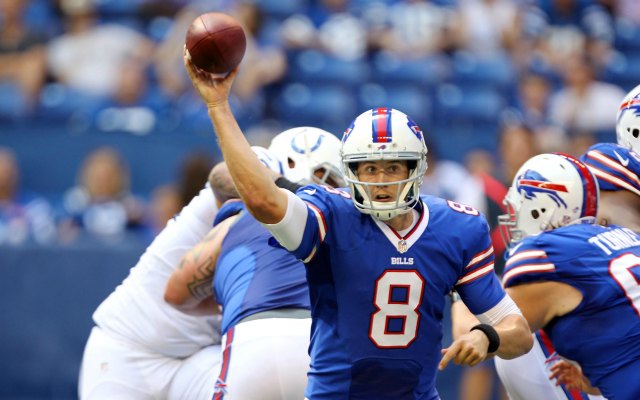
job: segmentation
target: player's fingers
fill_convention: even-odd
[[[455,363],[459,365],[466,365],[471,366],[477,364],[480,360],[480,356],[475,350],[472,346],[463,347],[458,354],[455,359]]]
[[[441,352],[443,356],[440,361],[438,368],[441,371],[445,369],[448,364],[455,355],[452,351],[451,353],[451,348],[446,348],[441,350]]]
[[[443,370],[444,370],[449,363],[457,354],[459,350],[460,345],[459,344],[454,342],[451,346],[445,349],[442,349],[442,352],[443,356],[439,364],[438,369],[442,371]]]
[[[240,65],[239,65],[234,68],[234,69],[230,71],[224,79],[229,82],[232,83],[237,75],[239,71],[240,67]]]

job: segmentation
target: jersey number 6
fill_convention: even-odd
[[[420,318],[418,310],[422,302],[425,283],[424,279],[416,270],[386,270],[376,281],[374,296],[374,304],[377,310],[372,313],[370,320],[369,338],[378,348],[406,348],[416,339]]]
[[[610,262],[609,269],[610,273],[617,282],[625,294],[632,306],[635,310],[637,315],[640,316],[640,287],[637,279],[631,270],[632,268],[640,266],[640,257],[633,254],[628,253],[614,259]]]

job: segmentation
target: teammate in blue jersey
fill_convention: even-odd
[[[598,182],[586,165],[573,157],[557,154],[543,154],[530,159],[519,170],[505,200],[511,212],[500,219],[510,235],[510,249],[503,279],[504,286],[522,310],[533,330],[544,329],[559,355],[579,363],[590,384],[586,389],[597,387],[606,398],[612,400],[640,399],[640,382],[637,378],[637,371],[640,366],[640,288],[638,284],[640,257],[640,236],[631,230],[613,225],[606,227],[594,223],[598,208]]]
[[[640,233],[640,177],[640,86],[636,86],[623,100],[618,110],[616,130],[618,144],[608,143],[602,143],[592,146],[581,158],[589,167],[595,175],[600,184],[601,206],[599,217],[600,223],[623,225]]]
[[[640,148],[640,85],[629,92],[618,108],[616,131],[618,143],[600,143],[591,147],[580,158],[594,174],[599,184],[599,197],[598,223],[602,225],[620,225],[640,233],[640,158],[637,152]],[[560,399],[564,400],[586,395],[569,392],[570,387],[581,387],[567,381],[567,385],[557,386],[548,379],[549,375],[558,376],[554,369],[567,369],[572,365],[564,361],[556,362],[548,362],[555,357],[555,350],[543,330],[535,333],[534,349],[525,356],[514,360],[495,360],[500,377],[513,400]],[[591,399],[603,398],[589,395]]]
[[[220,210],[216,219],[216,225],[207,238],[184,257],[183,267],[175,271],[168,282],[164,297],[171,303],[196,310],[211,308],[211,285],[213,280],[213,297],[222,308],[223,360],[218,382],[210,382],[213,399],[299,400],[304,397],[310,360],[308,355],[311,321],[308,289],[303,264],[282,247],[269,245],[271,234],[244,209],[240,200],[230,200]],[[341,182],[336,155],[341,142],[330,133],[316,128],[302,127],[285,131],[274,138],[273,148],[279,150],[278,157],[266,149],[252,148],[263,163],[277,173],[284,173],[286,178],[298,181]],[[227,194],[233,191],[230,176],[227,182],[218,182]],[[285,166],[278,158],[288,162]],[[227,168],[222,163],[218,168]]]
[[[309,399],[438,399],[434,375],[452,361],[464,365],[475,365],[491,353],[510,358],[526,353],[533,345],[527,324],[512,300],[506,295],[493,271],[493,253],[486,221],[475,209],[433,197],[420,197],[419,190],[427,164],[423,133],[406,115],[396,110],[382,108],[364,112],[344,134],[341,152],[344,173],[352,192],[312,184],[297,191],[298,197],[278,188],[259,165],[230,110],[227,97],[237,70],[220,79],[195,68],[185,56],[185,65],[195,87],[207,105],[219,144],[237,188],[248,210],[271,231],[281,244],[306,263],[313,319],[310,350],[311,366],[306,394]],[[443,315],[446,295],[454,287],[482,322],[445,349],[441,349]]]

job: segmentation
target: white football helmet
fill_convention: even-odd
[[[632,150],[637,153],[640,153],[640,85],[638,85],[627,94],[620,105],[617,114],[616,132],[618,144]]]
[[[504,242],[508,246],[518,242],[527,236],[575,223],[593,223],[598,209],[599,190],[597,181],[586,165],[572,156],[555,153],[537,155],[526,161],[518,171],[504,200],[508,213],[498,217]]]
[[[321,129],[312,127],[297,127],[285,131],[279,134],[272,139],[269,149],[279,159],[283,169],[282,175],[290,181],[301,184],[307,184],[311,183],[328,184],[335,187],[341,187],[345,186],[343,177],[340,168],[340,151],[341,141],[334,135]],[[321,177],[315,176],[318,171],[322,173]]]
[[[352,193],[352,198],[355,206],[360,212],[371,215],[379,220],[386,221],[398,215],[405,214],[415,207],[419,200],[420,190],[424,175],[427,169],[427,150],[422,131],[407,115],[397,110],[389,108],[377,108],[365,112],[358,116],[343,135],[341,152],[343,173]],[[361,181],[357,175],[357,168],[360,161],[403,160],[408,161],[409,167],[409,177],[402,181],[379,183],[372,183]],[[375,186],[389,186],[397,185],[396,202],[380,202],[372,200],[371,188]]]
[[[251,148],[256,155],[262,164],[272,171],[284,176],[284,169],[280,160],[276,157],[274,153],[267,149],[263,147],[259,146],[251,146]]]

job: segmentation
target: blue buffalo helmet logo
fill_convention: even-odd
[[[343,143],[346,142],[346,141],[353,131],[353,130],[355,126],[355,121],[353,121],[350,126],[346,129],[343,135],[342,140]]]
[[[524,197],[529,200],[536,198],[538,194],[546,194],[559,206],[567,208],[566,202],[560,197],[559,193],[568,193],[567,187],[564,185],[550,182],[550,181],[537,172],[532,170],[528,170],[518,177],[516,188],[519,193],[524,193]]]
[[[411,118],[407,117],[408,120],[407,125],[419,140],[422,140],[423,133],[419,126],[414,122]]]

